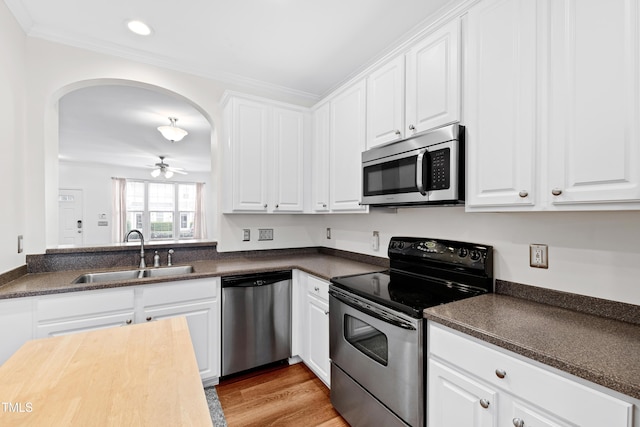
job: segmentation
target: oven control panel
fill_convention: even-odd
[[[389,243],[388,254],[390,259],[417,260],[433,263],[455,266],[460,266],[476,270],[486,270],[488,266],[492,264],[492,246],[480,245],[472,243],[436,239],[405,237],[393,237]]]

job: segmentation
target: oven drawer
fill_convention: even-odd
[[[429,359],[437,359],[450,366],[463,371],[522,400],[530,402],[562,418],[569,419],[578,425],[626,425],[630,417],[631,405],[623,401],[590,388],[584,385],[507,354],[505,350],[497,350],[484,343],[435,323],[429,322],[428,331],[428,339]],[[597,408],[602,420],[594,420],[592,411],[584,411],[579,408]]]

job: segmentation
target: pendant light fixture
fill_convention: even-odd
[[[159,132],[160,131],[164,138],[172,142],[181,141],[188,133],[188,132],[176,126],[177,118],[173,117],[169,117],[170,125],[161,126],[157,128]]]

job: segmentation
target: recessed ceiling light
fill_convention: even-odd
[[[150,27],[148,25],[141,21],[137,20],[132,20],[126,23],[129,30],[136,34],[144,36],[146,36],[150,35],[152,31]]]

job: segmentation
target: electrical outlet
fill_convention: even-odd
[[[250,229],[243,229],[243,241],[250,241]]]
[[[548,246],[543,244],[530,244],[530,266],[537,268],[548,268]]]
[[[273,240],[273,229],[259,229],[259,236],[258,240],[261,241],[269,240]]]
[[[331,228],[326,228],[326,237],[327,239],[331,239]]]
[[[371,249],[375,251],[378,251],[379,249],[379,232],[377,231],[373,231],[373,233],[371,241]]]

